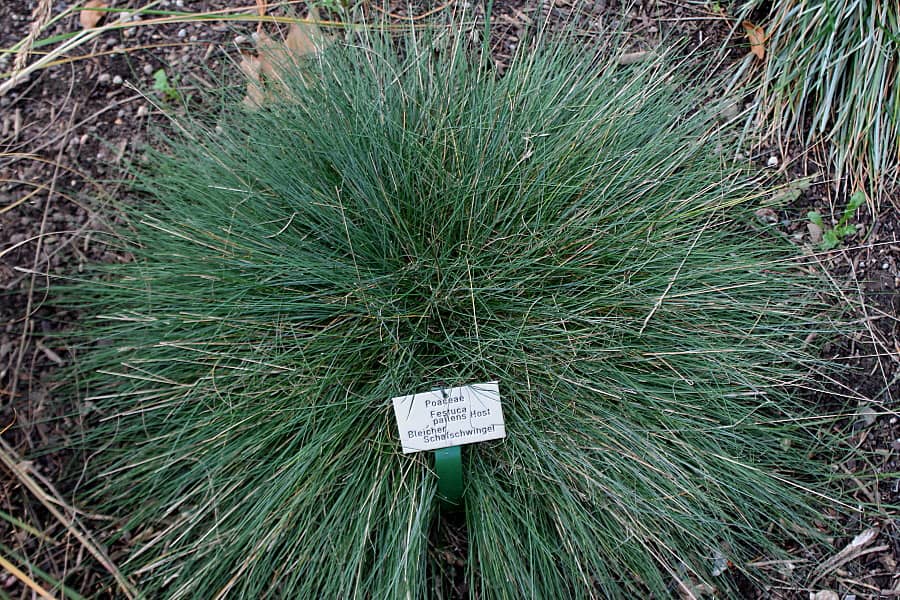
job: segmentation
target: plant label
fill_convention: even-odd
[[[459,387],[439,389],[427,392],[393,398],[393,404],[403,450],[405,454],[485,441],[506,438],[505,427],[497,381]]]

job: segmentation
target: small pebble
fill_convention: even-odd
[[[98,82],[102,84],[105,84],[110,82],[111,78],[111,76],[107,73],[103,73],[98,76]]]
[[[143,72],[147,75],[151,75],[153,72],[153,67],[152,65],[148,63],[143,66]]]
[[[183,29],[179,29],[177,33],[177,37],[182,38],[186,37],[187,35],[187,30],[182,28]]]
[[[242,35],[237,35],[239,36],[235,36],[234,41],[235,44],[243,44],[245,43],[249,40],[246,36]]]
[[[184,0],[176,0],[175,2],[175,6],[179,8],[183,8],[184,6]]]
[[[885,262],[886,263],[883,263],[881,267],[883,270],[887,270],[889,267],[889,263]]]
[[[773,155],[768,158],[767,162],[767,166],[770,168],[774,168],[778,166],[779,162],[779,161],[777,157]]]
[[[145,105],[140,105],[137,110],[137,117],[140,118],[147,116],[149,113],[148,107]]]
[[[115,76],[114,76],[112,80],[113,84],[117,85],[121,85],[123,83],[123,79],[121,76],[117,75]]]

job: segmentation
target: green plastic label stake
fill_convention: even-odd
[[[444,506],[449,507],[457,507],[461,506],[463,487],[463,475],[461,455],[461,446],[446,447],[434,451],[434,465],[436,474],[438,478],[438,496]]]
[[[462,508],[464,487],[461,446],[505,438],[506,434],[498,382],[494,381],[454,387],[442,387],[425,392],[404,395],[392,398],[392,402],[403,453],[408,454],[432,450],[434,454],[434,472],[438,478],[437,497],[443,507],[449,509]]]

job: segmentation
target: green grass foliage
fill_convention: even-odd
[[[866,184],[879,195],[896,185],[900,167],[900,4],[895,0],[789,0],[771,3],[761,108],[770,123],[783,130],[798,134],[809,143],[823,137],[829,144],[829,152],[838,176],[849,175],[854,186]],[[760,0],[753,0],[745,5],[745,10],[768,5]]]
[[[534,40],[499,79],[464,33],[389,39],[370,32],[335,44],[285,77],[291,90],[256,111],[234,102],[213,118],[180,119],[164,151],[154,152],[135,182],[149,197],[129,203],[109,244],[132,260],[99,268],[96,277],[61,289],[61,300],[88,315],[75,376],[97,422],[84,441],[89,474],[85,503],[117,517],[129,554],[123,565],[153,598],[439,598],[447,585],[432,533],[440,513],[429,454],[402,455],[390,398],[437,386],[499,380],[509,438],[465,447],[467,578],[472,598],[646,597],[649,589],[665,596],[681,582],[706,581],[724,590],[752,556],[778,554],[774,543],[811,524],[825,480],[812,456],[818,449],[797,389],[815,385],[804,339],[816,330],[813,281],[798,272],[790,246],[747,219],[757,188],[719,158],[711,110],[663,60],[622,67],[571,41]],[[727,558],[736,566],[715,577]]]

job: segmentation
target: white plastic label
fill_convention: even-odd
[[[393,398],[393,404],[403,450],[405,454],[497,439],[506,438],[505,428],[497,381],[460,387],[439,389],[427,392]]]

